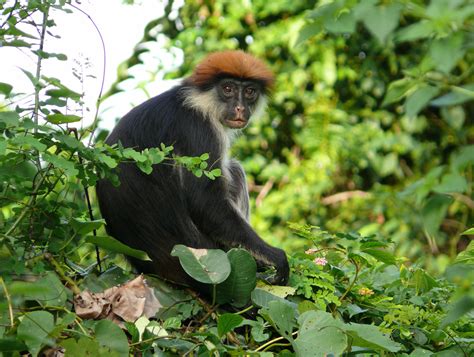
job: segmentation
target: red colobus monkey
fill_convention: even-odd
[[[173,282],[203,289],[182,270],[178,260],[170,255],[173,245],[180,244],[196,248],[218,248],[227,250],[233,247],[243,247],[253,254],[259,265],[276,267],[274,283],[285,284],[288,279],[289,269],[287,259],[283,250],[270,246],[261,239],[249,224],[249,208],[248,191],[243,168],[235,159],[230,159],[227,154],[232,138],[237,130],[246,127],[253,114],[265,105],[265,97],[273,83],[273,75],[263,62],[242,51],[225,51],[211,54],[196,67],[193,74],[180,85],[139,105],[122,118],[106,140],[108,144],[120,143],[125,147],[131,147],[140,150],[153,147],[159,147],[161,143],[173,145],[176,155],[195,156],[209,152],[209,162],[222,170],[222,176],[213,181],[206,178],[198,178],[186,170],[165,165],[156,165],[150,175],[143,173],[133,163],[121,163],[118,172],[120,184],[117,188],[105,179],[97,184],[97,194],[102,214],[106,221],[109,234],[131,247],[147,252],[153,262],[131,261],[140,271],[153,273]]]

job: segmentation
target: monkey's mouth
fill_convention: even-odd
[[[245,127],[248,123],[248,121],[242,118],[235,118],[233,119],[227,119],[225,120],[226,124],[229,128],[233,128],[238,129]]]

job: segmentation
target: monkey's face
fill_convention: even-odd
[[[223,125],[232,129],[239,129],[243,128],[247,125],[251,115],[255,110],[262,93],[261,85],[257,81],[241,80],[243,81],[230,78],[224,78],[217,83],[217,91],[219,98],[220,106],[220,120]]]

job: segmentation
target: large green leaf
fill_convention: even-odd
[[[92,220],[86,220],[79,218],[73,218],[69,221],[72,227],[77,234],[83,235],[91,232],[98,229],[103,226],[105,223],[104,219],[90,221]]]
[[[433,33],[434,27],[433,22],[426,20],[417,22],[401,29],[397,32],[394,39],[398,42],[412,41],[421,39],[429,37]]]
[[[439,70],[445,73],[449,73],[453,69],[457,62],[461,59],[465,52],[465,49],[463,45],[463,36],[461,32],[459,32],[455,35],[439,39],[432,42],[430,49],[430,55],[438,70]]]
[[[433,100],[430,104],[434,106],[446,106],[463,104],[463,103],[474,100],[474,84],[468,84],[460,87],[456,86],[451,86],[451,92]]]
[[[398,343],[391,340],[388,335],[381,332],[377,326],[372,325],[358,324],[355,323],[351,324],[347,324],[346,333],[353,338],[352,343],[355,346],[372,348],[376,350],[382,351],[397,352],[402,348],[402,345]]]
[[[405,105],[406,114],[410,117],[414,117],[427,105],[429,101],[433,98],[440,92],[439,88],[428,85],[424,85],[419,87],[416,91],[409,95],[406,100]]]
[[[402,4],[394,4],[377,6],[370,9],[365,13],[365,17],[363,18],[363,22],[366,27],[372,34],[372,35],[378,39],[380,43],[384,44],[391,33],[395,30],[398,25],[400,15],[402,8]]]
[[[113,252],[130,256],[140,260],[148,261],[152,259],[144,252],[140,250],[134,249],[109,236],[87,236],[85,240],[87,242],[98,246],[102,248]]]
[[[345,333],[336,327],[331,326],[316,330],[308,330],[300,333],[294,343],[295,350],[298,356],[319,357],[328,355],[341,356],[347,347],[347,337]]]
[[[18,125],[20,117],[19,114],[13,111],[0,111],[0,121],[1,123],[5,123],[8,126],[14,126]]]
[[[433,190],[440,193],[464,193],[469,189],[469,185],[465,177],[456,172],[452,173],[449,173],[442,176],[441,183],[433,187]]]
[[[197,281],[208,284],[218,284],[223,282],[230,275],[231,267],[228,257],[224,251],[217,249],[198,249],[187,247],[183,245],[175,245],[172,251],[171,255],[179,258],[181,265],[186,272],[188,274]]]
[[[278,332],[289,341],[293,341],[292,333],[296,326],[296,315],[297,311],[296,307],[283,300],[277,300],[269,302],[268,307],[262,309],[262,315],[273,324],[273,325]]]
[[[118,356],[129,357],[129,350],[128,341],[126,336],[122,329],[110,320],[101,320],[96,324],[95,329],[95,334],[97,341],[98,339],[99,344],[109,349],[109,351],[118,355]]]
[[[227,279],[222,283],[217,286],[217,303],[231,303],[236,306],[240,307],[247,304],[256,285],[256,276],[257,266],[255,261],[251,254],[243,249],[234,248],[230,250],[227,254],[231,267],[231,272]]]
[[[20,340],[24,341],[28,348],[29,352],[31,352],[33,356],[37,356],[43,345],[54,345],[54,340],[48,337],[55,327],[54,322],[54,318],[52,314],[46,311],[32,311],[34,312],[29,312],[24,315],[18,327],[17,335]]]

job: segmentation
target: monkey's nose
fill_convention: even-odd
[[[236,106],[235,109],[236,113],[242,113],[244,111],[244,107],[242,106]]]

